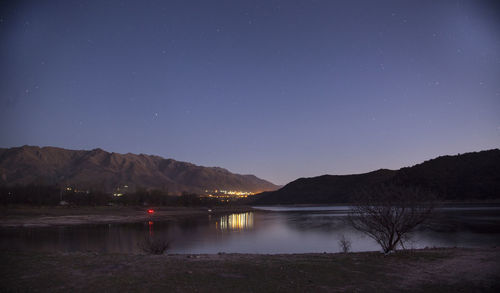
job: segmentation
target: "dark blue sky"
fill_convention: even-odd
[[[221,166],[237,173],[251,173],[281,185],[299,177],[365,172],[380,168],[399,168],[441,155],[500,147],[500,10],[494,1],[270,1],[65,1],[3,1],[0,8],[0,146],[40,145],[79,149],[103,148],[108,151],[153,154],[208,166]]]

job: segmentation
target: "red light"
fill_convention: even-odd
[[[149,214],[153,214],[154,212],[154,210],[153,209],[149,209],[148,212]]]

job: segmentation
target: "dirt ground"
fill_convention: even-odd
[[[294,254],[272,255],[240,254],[192,255],[164,255],[73,253],[48,253],[11,251],[0,253],[0,292],[7,292],[403,292],[500,292],[500,248],[484,249],[434,249],[403,251],[386,256],[377,252],[338,254]]]

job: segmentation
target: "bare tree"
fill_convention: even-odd
[[[346,238],[344,234],[342,234],[340,239],[339,239],[338,243],[340,247],[342,252],[344,253],[348,253],[350,251],[351,247],[351,241],[347,238]]]
[[[361,193],[357,202],[350,210],[348,219],[355,229],[365,233],[376,241],[382,248],[384,253],[388,253],[395,250],[398,246],[404,247],[404,240],[412,230],[429,218],[434,208],[434,197],[432,194],[423,192],[419,189],[403,187],[392,185],[383,185]]]

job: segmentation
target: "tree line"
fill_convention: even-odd
[[[113,194],[98,190],[92,190],[76,191],[73,189],[67,190],[58,186],[30,184],[29,185],[7,186],[0,186],[0,204],[5,205],[25,204],[26,205],[58,205],[63,204],[81,206],[125,205],[126,206],[143,205],[166,206],[212,206],[234,204],[234,201],[224,202],[214,198],[202,197],[194,193],[184,192],[179,196],[173,195],[164,190],[137,188],[135,192],[129,192],[119,196],[113,196]]]

